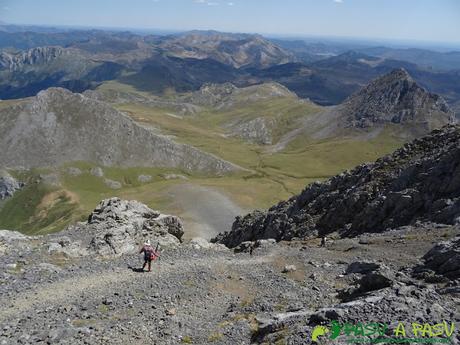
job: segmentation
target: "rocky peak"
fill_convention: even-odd
[[[343,104],[346,126],[363,128],[376,126],[388,123],[394,123],[398,124],[411,123],[426,125],[429,130],[455,121],[454,115],[443,98],[438,95],[429,92],[417,84],[412,78],[407,71],[401,68],[393,70],[392,72],[374,80],[365,87],[351,96]]]
[[[402,68],[398,68],[396,69],[395,69],[383,77],[384,79],[393,80],[406,80],[410,82],[412,82],[414,81],[406,69]]]

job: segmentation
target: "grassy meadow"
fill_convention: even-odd
[[[277,124],[273,131],[275,142],[284,134],[296,128],[299,119],[317,113],[322,108],[309,102],[301,102],[291,97],[280,97],[251,102],[243,101],[223,110],[216,110],[205,107],[195,115],[179,116],[170,109],[154,107],[141,104],[114,104],[116,108],[132,117],[135,121],[154,127],[179,142],[189,144],[246,168],[244,172],[222,177],[193,175],[172,169],[103,167],[104,177],[92,176],[89,171],[96,165],[85,162],[73,162],[61,167],[23,172],[13,172],[27,185],[0,206],[0,228],[16,230],[31,234],[41,234],[60,230],[70,223],[86,219],[88,215],[102,199],[113,196],[138,200],[165,213],[175,214],[174,200],[168,192],[169,188],[185,181],[180,179],[167,179],[163,176],[170,173],[185,175],[190,183],[215,189],[226,195],[235,203],[244,209],[266,208],[301,191],[309,183],[327,178],[363,162],[368,162],[392,151],[401,145],[401,140],[392,136],[390,130],[385,130],[375,138],[367,140],[355,140],[348,138],[336,138],[325,140],[312,140],[302,135],[291,142],[282,152],[270,153],[266,146],[251,144],[240,139],[227,136],[225,126],[231,121],[253,119],[260,116],[276,119]],[[113,90],[125,92],[136,92],[121,84],[111,82],[102,86],[100,90]],[[57,175],[58,184],[48,184],[40,181],[39,175]],[[120,182],[123,188],[115,190],[106,185],[104,178]],[[153,179],[147,183],[138,182],[138,175],[150,175]],[[79,168],[82,173],[76,177],[69,172],[70,167]]]

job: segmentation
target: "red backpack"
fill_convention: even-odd
[[[144,255],[146,259],[155,260],[159,257],[159,253],[155,250],[154,250],[152,246],[149,245],[144,247]]]

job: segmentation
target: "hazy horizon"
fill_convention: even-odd
[[[451,51],[453,50],[460,51],[460,42],[434,41],[410,39],[401,39],[366,37],[344,36],[336,36],[297,34],[285,34],[243,31],[228,31],[212,29],[197,29],[193,28],[180,30],[158,28],[138,27],[112,27],[92,25],[61,25],[26,23],[16,23],[0,21],[0,25],[13,26],[28,28],[32,28],[31,31],[42,29],[47,31],[72,30],[80,30],[123,31],[127,31],[136,34],[143,35],[150,34],[163,35],[178,34],[193,31],[213,31],[225,33],[261,35],[267,38],[273,39],[290,40],[302,40],[307,42],[328,43],[346,43],[367,46],[378,46],[380,45],[392,48],[410,48],[429,49],[441,51]]]
[[[31,0],[0,0],[0,21],[18,25],[61,26],[88,28],[124,29],[132,31],[152,31],[175,32],[194,30],[214,30],[228,32],[258,33],[263,35],[293,38],[323,37],[333,39],[349,39],[367,41],[381,41],[454,46],[460,46],[460,2],[453,0],[407,0],[403,2],[395,0],[375,0],[371,3],[367,0],[271,0],[233,0],[134,0],[130,2],[123,0],[100,0],[96,2],[88,0],[71,1],[43,0],[38,3]]]

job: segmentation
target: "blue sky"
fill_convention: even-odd
[[[237,32],[256,32],[264,34],[327,36],[402,39],[439,42],[460,42],[460,0],[0,0],[0,21],[25,24],[71,25],[137,28],[150,28],[172,30],[209,29]]]

